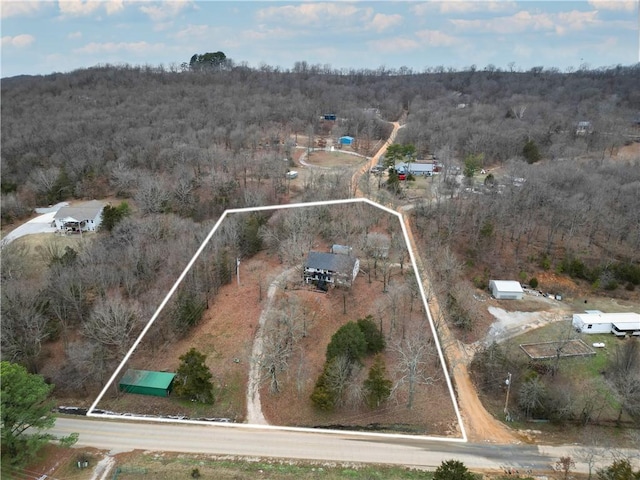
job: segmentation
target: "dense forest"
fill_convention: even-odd
[[[640,171],[637,159],[612,162],[611,156],[638,137],[640,65],[568,72],[538,68],[525,72],[507,72],[491,68],[456,71],[440,68],[424,73],[379,70],[339,72],[301,65],[289,72],[265,66],[255,69],[229,63],[224,68],[176,71],[147,67],[110,65],[44,76],[7,78],[2,80],[2,221],[5,226],[29,216],[34,207],[74,199],[109,199],[113,205],[131,205],[93,240],[74,248],[51,244],[38,250],[42,267],[34,267],[25,248],[13,243],[2,249],[2,356],[37,371],[46,363],[41,346],[52,339],[63,339],[68,363],[55,381],[61,390],[86,391],[100,386],[224,209],[289,202],[284,173],[295,164],[296,137],[349,135],[374,142],[389,136],[391,120],[404,123],[396,142],[415,145],[418,158],[434,154],[446,166],[431,197],[416,202],[413,221],[423,249],[432,256],[441,294],[447,288],[453,323],[472,329],[463,304],[470,287],[484,287],[490,275],[552,268],[610,291],[635,288],[640,282]],[[264,248],[300,244],[291,235],[301,235],[300,230],[281,227],[278,238],[268,227],[270,214],[247,216],[229,224],[205,258],[212,268],[189,277],[170,306],[172,320],[156,333],[160,343],[182,334],[214,300],[216,289],[231,280],[236,255],[251,255]],[[348,198],[352,194],[347,176],[329,172],[306,181],[296,201]],[[471,177],[449,175],[453,166],[463,167],[469,158],[476,159],[478,168],[499,169],[500,176],[477,187]],[[577,123],[590,121],[588,135],[576,134]],[[329,112],[341,119],[327,127],[321,117]],[[536,155],[526,155],[524,146],[535,147]]]

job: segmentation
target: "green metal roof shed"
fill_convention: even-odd
[[[164,397],[169,396],[173,386],[173,381],[176,373],[129,369],[122,378],[119,383],[119,387],[120,391],[145,395],[158,396]]]

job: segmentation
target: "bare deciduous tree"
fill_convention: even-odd
[[[136,306],[124,300],[118,296],[111,298],[100,299],[94,307],[87,320],[82,327],[82,332],[84,336],[104,346],[111,352],[113,357],[117,359],[122,357],[128,349],[139,324],[138,310]]]
[[[392,395],[397,393],[400,388],[406,386],[408,391],[406,407],[411,409],[414,401],[416,390],[419,385],[430,385],[437,381],[437,371],[432,362],[429,362],[437,355],[435,346],[432,340],[419,331],[406,335],[401,339],[391,344],[390,348],[395,354],[396,358],[395,369],[399,376],[394,385]]]
[[[50,334],[48,327],[48,319],[44,313],[43,299],[37,286],[32,283],[26,284],[15,282],[9,283],[5,282],[2,287],[1,311],[2,315],[2,333],[1,337],[2,357],[15,362],[24,362],[31,371],[37,371],[37,361],[41,350],[42,342],[46,340]]]
[[[263,379],[270,381],[270,391],[275,394],[280,392],[280,375],[289,369],[289,363],[295,351],[297,341],[304,336],[307,326],[303,311],[299,303],[294,298],[288,298],[280,301],[272,310],[270,316],[266,319],[262,336],[262,352],[259,361],[263,374]]]

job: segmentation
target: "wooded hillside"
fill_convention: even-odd
[[[605,288],[640,284],[640,172],[637,159],[613,162],[610,155],[640,135],[634,120],[640,108],[640,65],[593,71],[583,70],[569,73],[540,69],[524,72],[435,70],[421,75],[394,72],[251,69],[239,66],[214,71],[172,72],[144,67],[106,66],[40,77],[16,77],[2,80],[2,219],[4,224],[29,216],[33,207],[73,199],[112,199],[114,205],[127,199],[133,213],[79,248],[51,245],[35,254],[13,244],[2,250],[2,356],[37,369],[42,365],[41,346],[50,339],[63,338],[69,362],[55,383],[78,391],[100,384],[152,312],[220,214],[228,208],[289,202],[284,173],[293,163],[297,135],[310,139],[323,133],[336,138],[343,135],[374,141],[388,137],[391,121],[404,121],[397,142],[415,144],[419,157],[434,153],[447,166],[462,165],[467,155],[477,155],[483,168],[499,168],[503,179],[523,178],[525,182],[471,198],[457,179],[441,175],[442,187],[415,209],[415,223],[427,250],[435,254],[441,285],[452,285],[457,274],[479,275],[478,286],[492,273],[531,271],[530,265],[557,269]],[[159,343],[185,331],[214,296],[217,288],[230,280],[236,254],[250,255],[262,247],[261,229],[269,219],[258,214],[230,224],[205,257],[212,269],[195,274],[172,305],[172,321],[156,333]],[[329,173],[303,184],[300,201],[349,197],[349,176]],[[542,160],[529,165],[522,156],[526,142],[534,143]],[[579,121],[590,121],[593,131],[587,135],[575,134]],[[328,125],[320,119],[329,112],[339,119]],[[295,243],[294,238],[283,238],[281,244]],[[450,247],[457,257],[441,253]]]

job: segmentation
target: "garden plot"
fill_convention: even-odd
[[[527,344],[519,344],[520,348],[533,360],[539,360],[555,358],[559,356],[560,358],[593,356],[597,353],[581,339],[573,339],[568,341],[559,341],[543,342]]]

